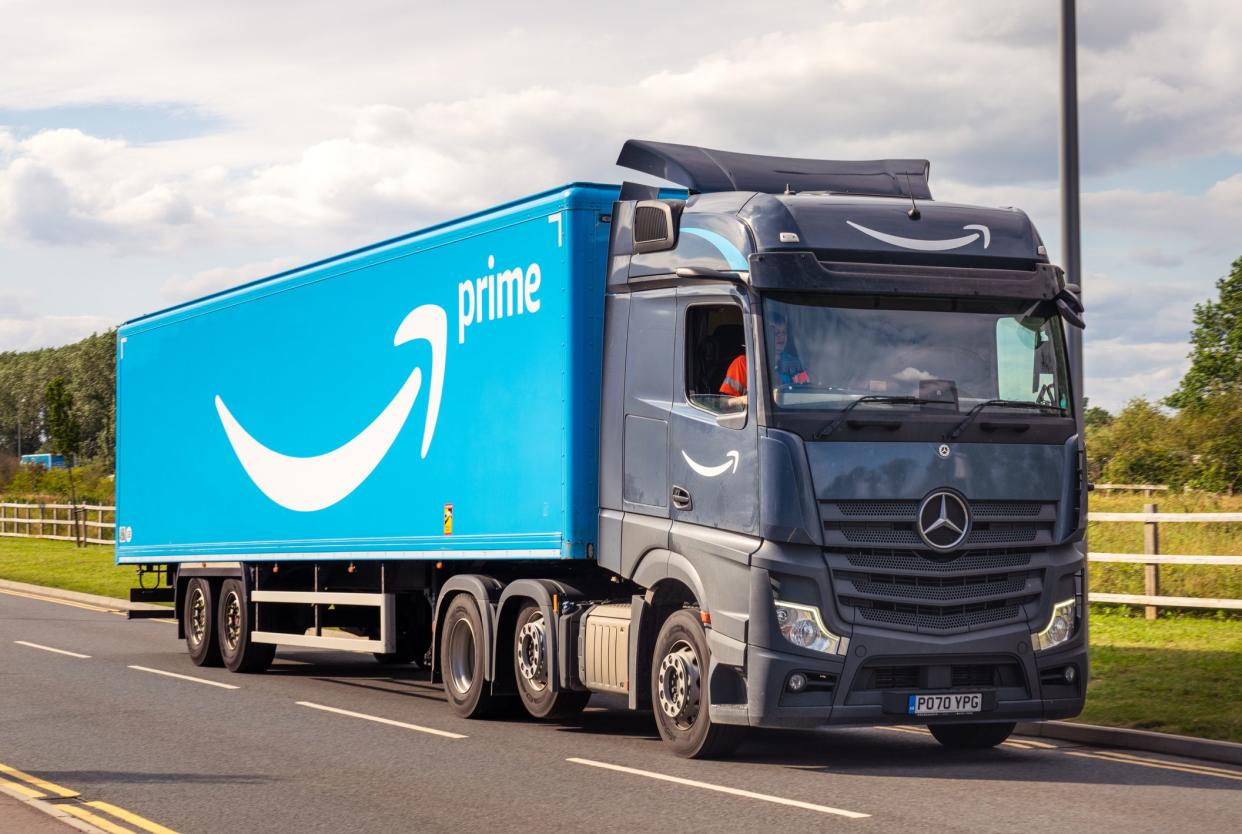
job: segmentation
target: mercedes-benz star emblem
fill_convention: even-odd
[[[966,538],[970,528],[970,512],[964,500],[954,492],[942,490],[929,494],[923,501],[919,508],[917,524],[917,530],[925,543],[936,550],[945,551],[955,548]]]
[[[949,444],[939,444],[937,451],[938,455],[942,458],[946,458],[950,456],[951,450]]]

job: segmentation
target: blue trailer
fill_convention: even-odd
[[[49,470],[67,467],[66,461],[63,455],[47,453],[35,453],[33,454],[23,454],[20,459],[20,465],[41,466],[47,470]]]
[[[833,161],[766,157],[631,140],[618,163],[682,185],[685,191],[575,183],[130,321],[118,332],[118,561],[163,575],[166,586],[134,597],[171,600],[192,661],[251,673],[267,668],[278,645],[369,652],[385,663],[426,662],[456,714],[475,718],[516,702],[540,719],[579,711],[593,693],[622,694],[632,709],[652,709],[661,737],[681,756],[724,754],[750,726],[798,728],[838,723],[923,722],[947,746],[988,747],[1006,738],[1016,721],[1075,716],[1082,708],[1087,673],[1084,533],[1087,484],[1068,328],[1082,327],[1082,305],[1023,212],[933,202],[924,160]],[[184,463],[172,484],[162,463],[171,448]]]

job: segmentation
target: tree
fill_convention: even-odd
[[[81,425],[73,410],[73,396],[69,393],[64,376],[56,376],[47,383],[44,393],[47,428],[54,452],[64,456],[69,473],[70,491],[70,503],[76,507],[77,502],[76,491],[73,478],[73,467],[81,445]],[[78,528],[75,523],[75,537]]]
[[[1107,426],[1094,431],[1088,445],[1095,467],[1101,470],[1099,475],[1105,482],[1137,484],[1166,484],[1176,487],[1184,485],[1192,475],[1191,455],[1182,432],[1178,428],[1178,419],[1162,412],[1155,404],[1142,399],[1131,401]]]
[[[1242,488],[1242,392],[1213,396],[1198,407],[1186,410],[1179,418],[1179,424],[1183,426],[1187,440],[1194,452],[1194,473],[1189,483],[1197,488],[1212,492],[1235,493]]]
[[[1089,398],[1084,398],[1083,402],[1084,412],[1084,423],[1087,430],[1104,428],[1113,422],[1113,417],[1106,409],[1096,406],[1089,406]]]
[[[1220,295],[1219,300],[1196,305],[1192,335],[1191,367],[1183,378],[1178,389],[1165,400],[1168,405],[1181,409],[1200,409],[1213,396],[1242,391],[1242,256],[1233,262],[1230,274],[1219,279],[1216,284]]]

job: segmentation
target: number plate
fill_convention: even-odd
[[[951,693],[948,694],[909,695],[907,713],[920,716],[952,714],[968,714],[981,712],[982,706],[982,693]]]

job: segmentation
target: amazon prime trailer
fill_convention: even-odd
[[[942,743],[975,748],[999,743],[1019,720],[1072,716],[1081,710],[1086,677],[1083,530],[1087,500],[1080,415],[1075,412],[1068,329],[1082,326],[1081,305],[1023,212],[933,202],[924,160],[844,162],[774,158],[631,140],[617,162],[683,188],[571,184],[129,321],[118,333],[117,560],[164,581],[134,598],[171,600],[192,661],[252,673],[268,667],[278,646],[369,652],[385,663],[426,663],[459,716],[478,717],[516,700],[535,718],[562,717],[581,709],[593,692],[623,695],[632,709],[651,709],[663,739],[681,756],[725,753],[749,726],[810,727],[843,722],[926,722]],[[162,463],[169,448],[184,450],[175,485]]]

